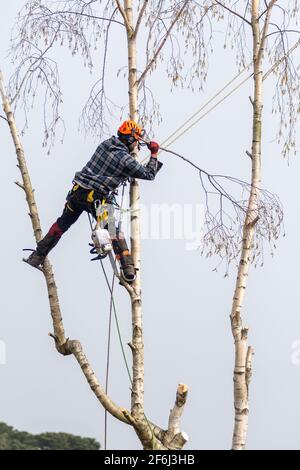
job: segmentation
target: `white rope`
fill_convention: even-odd
[[[171,144],[167,142],[171,139],[173,143],[177,138],[173,140],[172,140],[181,129],[185,126],[202,111],[213,101],[227,88],[238,78],[244,73],[244,71],[248,69],[251,64],[252,63],[250,63],[228,82],[211,98],[204,104],[189,118],[175,131],[162,143],[162,146],[167,147]]]
[[[253,76],[253,73],[250,74],[235,87],[218,101],[202,115],[198,117],[195,121],[190,122],[213,101],[229,86],[246,70],[248,69],[251,64],[250,63],[240,72],[228,82],[211,98],[203,105],[199,109],[165,140],[161,145],[166,148],[167,148],[173,143],[181,137],[193,127],[233,93],[239,89],[247,80]],[[277,68],[284,59],[290,55],[300,44],[300,38],[298,40],[286,53],[286,54],[276,61],[264,75],[263,77],[263,81],[267,79],[272,72]],[[141,162],[142,163],[149,157],[145,157]]]
[[[252,75],[253,77],[253,73],[252,73],[248,76],[241,82],[229,92],[221,99],[218,101],[210,108],[187,127],[185,128],[180,132],[179,132],[181,128],[182,130],[182,126],[173,134],[176,134],[174,138],[172,139],[168,138],[165,142],[167,142],[167,144],[164,143],[161,145],[167,148],[193,127],[201,120],[205,117],[214,109],[220,104],[224,101],[247,81]]]

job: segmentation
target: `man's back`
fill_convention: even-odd
[[[130,155],[125,145],[118,139],[114,135],[111,138],[104,141],[98,146],[94,154],[81,171],[76,173],[74,180],[84,188],[89,189],[94,189],[105,195],[109,192],[114,190],[127,177],[123,175],[124,168],[123,161]]]
[[[91,158],[81,171],[75,174],[75,182],[86,189],[94,189],[105,195],[114,190],[124,181],[129,177],[133,177],[150,180],[153,180],[157,172],[163,165],[155,159],[151,157],[146,166],[139,164],[131,154],[125,144],[120,141],[117,137],[113,136],[111,138],[104,141],[99,145]]]

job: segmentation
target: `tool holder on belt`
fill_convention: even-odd
[[[101,200],[103,201],[97,200],[94,203],[96,214],[96,225],[92,233],[93,248],[90,252],[93,254],[99,254],[95,259],[101,259],[107,256],[112,250],[112,244],[111,239],[109,233],[107,229],[108,221],[108,214],[107,205],[105,199]]]

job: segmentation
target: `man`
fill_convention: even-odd
[[[104,201],[109,202],[116,188],[130,177],[148,180],[153,180],[163,164],[157,161],[157,154],[159,150],[159,145],[153,141],[147,144],[151,154],[149,162],[144,166],[138,163],[131,153],[139,145],[139,141],[143,134],[141,127],[135,122],[127,119],[118,130],[118,137],[113,136],[99,145],[91,159],[80,172],[75,174],[73,187],[67,196],[66,203],[62,214],[52,226],[44,238],[38,242],[36,250],[28,257],[27,262],[34,267],[38,267],[44,263],[45,258],[58,242],[63,234],[75,223],[83,211],[89,212],[96,218],[95,202]],[[132,282],[135,278],[135,268],[124,235],[117,232],[115,237],[112,241],[113,249],[120,263],[123,276],[127,282]]]

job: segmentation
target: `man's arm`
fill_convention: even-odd
[[[156,174],[161,168],[163,164],[157,160],[157,154],[159,147],[157,143],[152,149],[149,145],[148,147],[151,151],[151,156],[149,162],[145,166],[140,164],[135,158],[130,155],[127,156],[124,162],[124,167],[123,174],[126,176],[131,177],[148,180],[152,180],[155,178]]]

